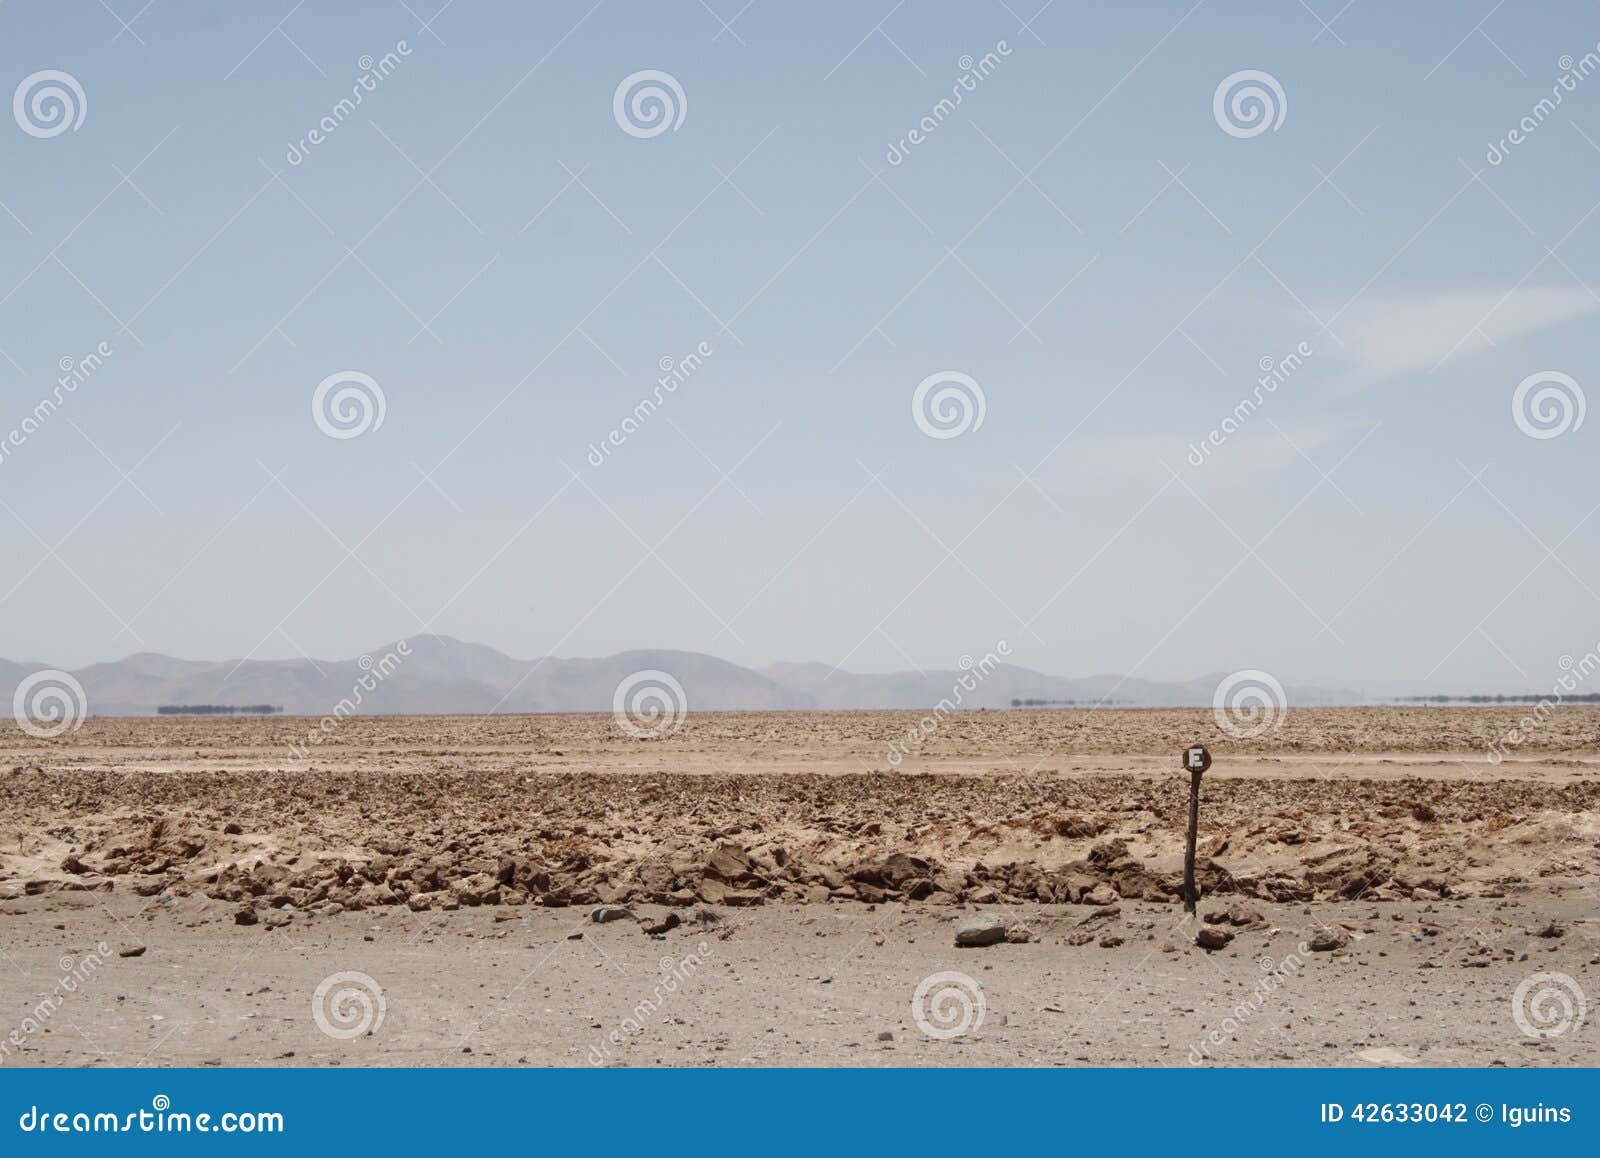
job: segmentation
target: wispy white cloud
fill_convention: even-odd
[[[1583,287],[1527,286],[1506,292],[1458,291],[1434,294],[1365,298],[1344,312],[1333,327],[1345,343],[1341,354],[1351,365],[1357,386],[1367,386],[1405,374],[1431,372],[1454,358],[1463,358],[1574,319],[1600,312],[1600,299]]]

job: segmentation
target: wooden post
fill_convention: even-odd
[[[1196,912],[1198,893],[1196,881],[1196,856],[1201,776],[1210,765],[1211,759],[1204,746],[1196,745],[1186,749],[1184,755],[1184,766],[1191,774],[1189,809],[1184,872],[1184,905],[1186,912],[1192,915]]]

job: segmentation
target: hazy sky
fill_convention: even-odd
[[[1594,4],[1380,3],[923,3],[400,3],[5,2],[0,5],[0,96],[21,89],[0,137],[0,656],[72,666],[147,649],[196,658],[344,656],[429,628],[534,657],[675,646],[751,663],[810,658],[859,670],[947,666],[1008,640],[1014,661],[1054,673],[1180,677],[1245,667],[1369,692],[1544,687],[1600,639],[1600,416],[1579,425],[1578,400],[1600,388],[1600,57]],[[312,409],[319,384],[345,370],[368,376],[384,399],[356,437]],[[954,433],[912,413],[919,383],[983,399]],[[652,122],[618,86],[645,69],[675,110]],[[657,390],[662,358],[679,359],[710,350],[674,390]],[[75,390],[55,383],[103,344],[110,351]],[[1301,362],[1262,391],[1261,363]]]

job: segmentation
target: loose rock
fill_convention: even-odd
[[[645,927],[644,932],[649,935],[664,934],[674,928],[678,927],[681,923],[681,919],[676,911],[668,911],[660,922]]]
[[[1007,940],[1007,926],[1000,917],[989,915],[983,915],[967,919],[960,924],[955,933],[955,946],[960,947],[983,947]]]
[[[1315,952],[1332,952],[1343,948],[1349,943],[1349,935],[1341,929],[1328,928],[1319,931],[1308,941],[1308,948]]]

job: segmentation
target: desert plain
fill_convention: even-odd
[[[1206,710],[1024,710],[953,713],[926,730],[916,712],[690,714],[665,735],[638,738],[607,715],[349,718],[308,744],[311,720],[288,718],[92,718],[54,739],[0,731],[0,1066],[351,1065],[1597,1065],[1600,1055],[1600,708],[1561,707],[1506,747],[1521,707],[1294,709],[1258,737],[1228,736]],[[1199,913],[1187,916],[1179,897],[1189,790],[1179,752],[1196,741],[1212,750],[1199,819]]]

